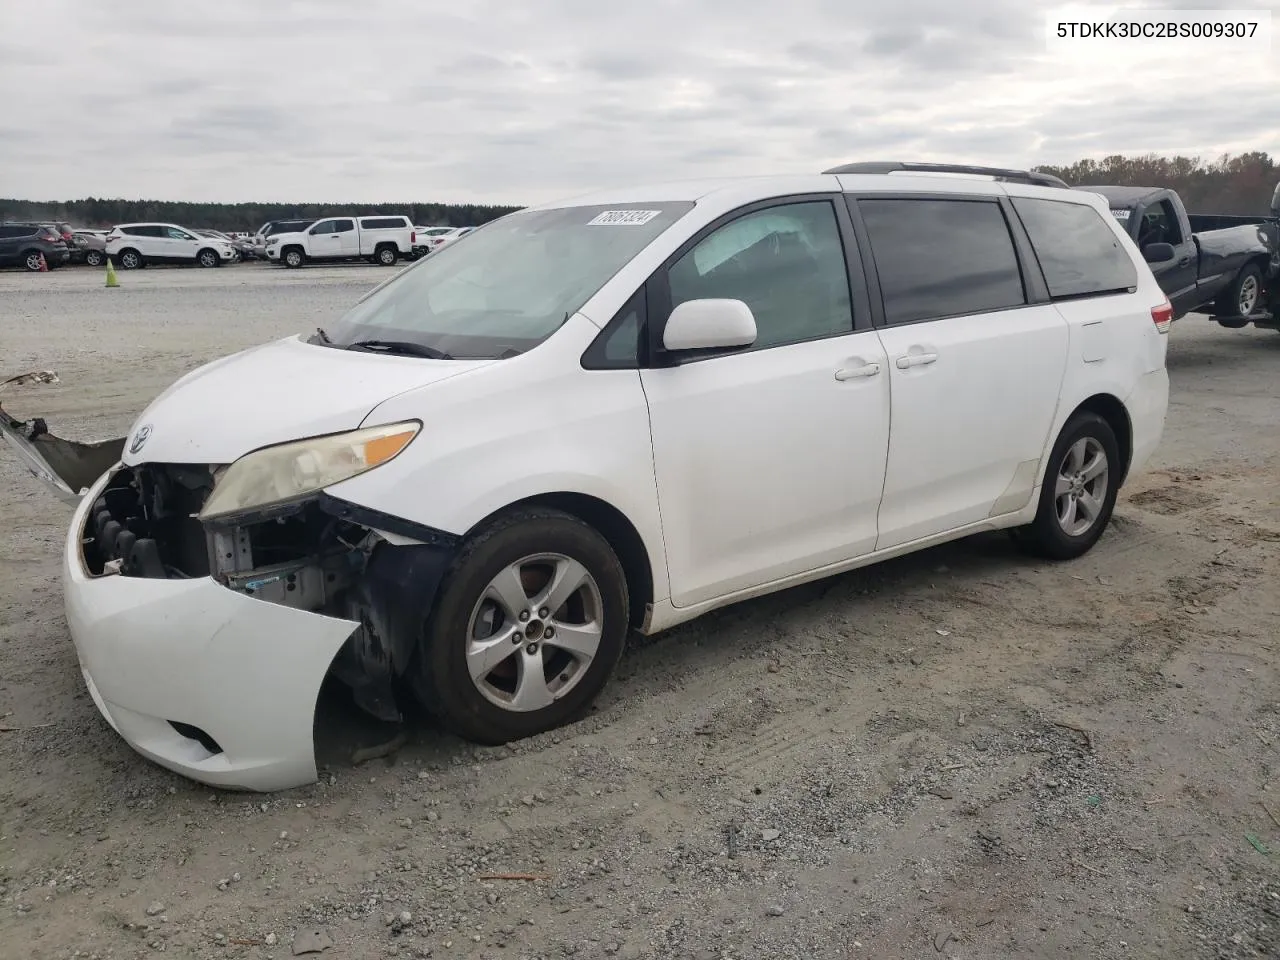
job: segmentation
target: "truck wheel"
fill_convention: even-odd
[[[1257,264],[1251,263],[1243,267],[1229,286],[1224,292],[1217,305],[1219,314],[1226,317],[1249,316],[1257,310],[1261,297],[1262,283],[1261,272]]]
[[[398,258],[398,252],[396,248],[390,245],[379,248],[375,255],[378,263],[384,266],[393,266],[396,262]]]
[[[460,550],[442,584],[409,676],[417,698],[453,732],[476,743],[499,744],[535,735],[568,722],[586,710],[608,680],[622,652],[628,630],[628,587],[623,569],[607,540],[582,520],[556,510],[532,508],[512,512],[473,536]]]
[[[290,268],[297,268],[302,266],[305,260],[305,256],[299,248],[293,247],[284,251],[282,255],[282,259],[286,266]]]

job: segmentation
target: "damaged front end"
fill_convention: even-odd
[[[118,469],[89,512],[83,542],[85,564],[92,574],[155,578],[209,577],[231,590],[268,602],[360,623],[331,666],[331,672],[351,688],[356,702],[371,715],[388,722],[403,719],[394,690],[414,654],[438,584],[456,548],[456,538],[367,510],[325,494],[221,518],[200,520],[199,512],[213,489],[220,468],[201,465],[148,464]]]
[[[439,583],[459,544],[455,536],[343,501],[324,492],[217,517],[200,517],[203,508],[226,470],[226,465],[155,463],[120,465],[124,439],[85,445],[53,436],[41,420],[19,421],[0,410],[0,431],[31,471],[64,499],[74,502],[104,474],[112,474],[87,512],[80,536],[80,558],[87,576],[179,580],[208,577],[231,591],[265,602],[359,623],[330,666],[330,672],[351,688],[356,704],[377,719],[394,722],[403,719],[396,692],[417,648]],[[5,382],[53,382],[57,376],[39,373]]]

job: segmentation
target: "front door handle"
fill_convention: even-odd
[[[919,354],[912,354],[901,356],[896,359],[896,366],[900,369],[907,369],[914,366],[924,365],[934,363],[938,358],[937,353],[923,353]]]
[[[838,369],[835,373],[835,379],[838,381],[845,381],[853,379],[870,377],[878,375],[880,371],[880,363],[869,363],[859,367],[846,368]]]

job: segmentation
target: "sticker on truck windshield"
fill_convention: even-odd
[[[1111,213],[1117,220],[1127,220],[1130,216],[1130,210],[1126,209],[1111,209]]]
[[[643,225],[662,213],[658,210],[609,210],[601,213],[589,221],[588,225]]]

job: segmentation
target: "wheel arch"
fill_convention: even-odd
[[[639,628],[644,622],[648,609],[654,598],[654,574],[652,559],[641,535],[630,519],[617,507],[598,497],[583,493],[560,491],[535,494],[513,502],[490,512],[467,531],[466,537],[502,516],[517,510],[539,506],[559,510],[587,523],[607,540],[617,555],[626,577],[629,601],[629,620],[631,628]]]
[[[1103,392],[1094,394],[1078,404],[1064,422],[1064,427],[1080,412],[1092,412],[1106,421],[1115,434],[1122,462],[1120,483],[1123,484],[1127,478],[1133,455],[1133,428],[1129,413],[1123,402],[1113,394]]]

